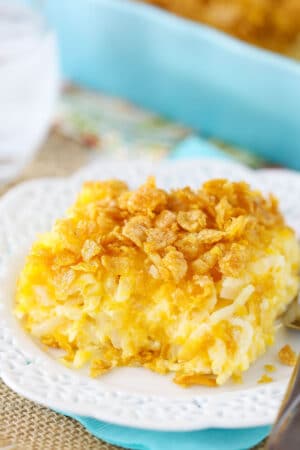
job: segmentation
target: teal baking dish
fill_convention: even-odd
[[[44,0],[42,8],[59,35],[63,71],[65,76],[83,85],[126,98],[138,104],[188,125],[208,136],[212,136],[249,149],[266,158],[293,168],[300,169],[300,63],[287,58],[249,45],[213,29],[175,16],[151,6],[127,0]]]

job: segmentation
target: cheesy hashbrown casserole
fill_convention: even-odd
[[[75,203],[68,211],[66,217],[57,221],[51,231],[40,236],[33,245],[17,283],[15,313],[27,331],[48,346],[64,350],[63,362],[70,367],[79,368],[87,364],[93,377],[119,366],[142,366],[162,374],[173,372],[175,382],[184,386],[193,384],[220,385],[231,377],[239,377],[255,359],[259,357],[274,340],[274,322],[296,295],[299,283],[298,274],[300,262],[298,243],[294,232],[286,225],[273,197],[266,198],[243,182],[233,183],[223,179],[207,181],[198,191],[188,187],[167,192],[155,186],[155,178],[149,177],[145,184],[132,191],[120,180],[85,183]]]

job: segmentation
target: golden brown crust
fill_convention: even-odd
[[[193,273],[200,274],[213,274],[214,269],[229,277],[242,271],[252,252],[246,247],[257,242],[258,237],[265,240],[265,228],[282,225],[283,221],[276,203],[272,198],[265,200],[259,192],[251,191],[246,183],[231,183],[226,180],[215,180],[205,183],[202,190],[193,192],[188,188],[166,192],[156,187],[153,178],[149,178],[147,182],[136,191],[129,191],[125,184],[117,181],[98,183],[86,183],[72,211],[71,217],[57,222],[55,229],[59,244],[53,251],[53,255],[47,251],[48,265],[54,265],[58,272],[71,263],[74,270],[84,269],[83,262],[96,262],[97,255],[101,254],[101,263],[115,272],[115,264],[129,264],[130,259],[133,265],[137,252],[141,251],[149,257],[156,269],[157,277],[167,280],[171,278],[178,282],[187,275],[191,277]]]

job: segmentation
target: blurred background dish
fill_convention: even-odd
[[[300,101],[300,64],[292,59],[250,45],[205,25],[181,18],[150,5],[129,0],[44,0],[40,7],[58,33],[64,75],[77,83],[128,99],[162,115],[179,121],[210,137],[216,137],[228,143],[246,148],[270,160],[300,170],[300,129],[299,125]]]

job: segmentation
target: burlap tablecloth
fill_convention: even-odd
[[[44,407],[38,405],[16,394],[0,380],[0,448],[16,450],[110,450],[119,448],[108,444],[92,436],[76,421],[56,413]],[[36,158],[24,172],[20,178],[10,186],[0,191],[2,194],[10,187],[18,182],[37,177],[48,176],[60,176],[70,174],[84,165],[88,160],[89,156],[88,151],[75,142],[67,139],[56,133],[52,132]],[[264,446],[260,445],[255,450],[262,450]]]

